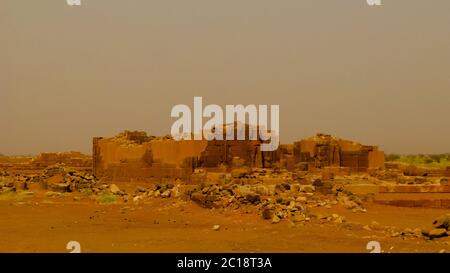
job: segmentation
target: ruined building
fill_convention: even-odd
[[[384,153],[373,146],[366,146],[346,140],[337,139],[327,135],[318,135],[314,137],[296,142],[290,145],[280,145],[278,150],[271,152],[264,152],[260,150],[261,140],[185,140],[175,141],[170,136],[162,137],[147,136],[146,132],[126,131],[113,138],[106,138],[96,137],[93,141],[93,169],[95,176],[108,180],[125,181],[157,179],[169,178],[173,179],[178,178],[187,181],[196,168],[203,168],[213,172],[227,170],[229,171],[233,158],[241,158],[247,167],[258,168],[269,168],[277,166],[285,167],[290,170],[300,170],[311,171],[327,167],[336,167],[346,169],[350,172],[365,172],[370,168],[384,168]],[[248,134],[248,126],[245,130]]]
[[[204,168],[212,171],[229,167],[233,159],[237,157],[244,161],[246,166],[263,168],[272,166],[277,160],[277,151],[271,152],[262,152],[260,148],[261,140],[184,140],[176,141],[169,137],[149,137],[143,132],[135,132],[126,131],[113,138],[94,138],[93,145],[93,166],[95,175],[109,180],[125,180],[175,178],[187,180],[196,168]]]
[[[335,138],[329,135],[319,134],[313,137],[299,141],[294,143],[293,148],[293,155],[292,159],[296,166],[299,166],[305,170],[313,170],[318,168],[333,167],[345,168],[352,172],[367,172],[369,168],[384,168],[384,153],[375,146],[368,146],[346,140]]]

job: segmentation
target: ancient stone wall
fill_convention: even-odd
[[[277,161],[277,152],[260,152],[260,141],[244,140],[240,141],[224,140],[215,140],[211,141],[201,140],[184,140],[178,141],[168,138],[145,137],[141,134],[126,132],[114,138],[93,138],[93,158],[94,174],[98,177],[114,180],[122,180],[127,181],[139,179],[144,180],[152,179],[179,178],[188,181],[195,168],[203,168],[216,169],[223,165],[227,167],[231,166],[233,158],[239,158],[244,161],[246,166],[253,167],[271,167],[274,161]],[[141,135],[139,142],[129,137],[136,135]]]
[[[359,172],[367,172],[369,168],[384,168],[384,153],[373,146],[366,146],[346,140],[337,139],[327,135],[320,135],[288,145],[280,145],[278,150],[271,152],[261,152],[261,140],[186,140],[176,141],[168,137],[158,138],[149,136],[141,132],[125,132],[113,138],[94,138],[93,145],[93,158],[94,174],[98,177],[116,181],[145,180],[152,179],[179,178],[189,182],[191,174],[198,168],[208,169],[210,171],[222,170],[230,171],[233,166],[233,161],[238,158],[242,165],[251,168],[281,168],[290,170],[299,169],[304,171],[321,170],[336,170],[340,173]]]
[[[37,168],[45,168],[52,165],[61,164],[72,167],[76,167],[80,168],[87,167],[92,167],[92,160],[91,156],[85,155],[79,152],[65,152],[63,153],[42,153],[32,160],[31,164]]]
[[[347,140],[337,139],[329,135],[319,134],[311,138],[299,141],[294,143],[294,160],[297,164],[296,165],[302,164],[308,170],[312,170],[317,168],[322,169],[326,167],[342,167],[349,168],[351,172],[367,172],[369,168],[384,168],[384,153],[375,146],[367,146]]]

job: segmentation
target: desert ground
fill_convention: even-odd
[[[424,208],[403,208],[373,204],[365,204],[366,212],[353,212],[339,205],[332,208],[318,207],[312,210],[319,214],[328,215],[334,213],[345,217],[346,222],[339,224],[317,219],[306,222],[296,223],[285,221],[275,224],[270,221],[264,221],[252,208],[228,209],[204,208],[190,201],[167,198],[154,198],[138,204],[116,203],[98,203],[89,197],[74,195],[49,198],[43,193],[19,199],[16,195],[0,200],[0,252],[71,252],[65,248],[69,241],[76,241],[80,243],[82,252],[283,252],[371,252],[366,249],[368,241],[379,241],[382,252],[439,252],[450,251],[450,237],[432,240],[419,236],[403,236],[401,231],[429,225],[437,217],[448,212],[448,210]],[[394,228],[400,233],[392,233],[386,226]],[[217,230],[213,229],[217,225],[221,227]]]
[[[79,251],[68,246],[69,242],[79,244],[81,252],[346,252],[425,252],[444,253],[450,251],[450,155],[410,157],[392,157],[386,162],[384,153],[375,146],[368,146],[322,134],[287,145],[268,153],[259,150],[260,142],[242,141],[197,142],[193,141],[177,142],[169,137],[148,136],[145,132],[126,131],[113,138],[93,138],[93,156],[78,152],[58,153],[45,153],[31,157],[0,157],[0,252],[64,252]]]

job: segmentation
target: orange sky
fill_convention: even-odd
[[[364,0],[216,0],[133,0],[82,0],[82,7],[68,7],[64,0],[0,0],[0,154],[25,154],[52,151],[78,150],[90,153],[92,136],[111,136],[125,129],[143,130],[155,135],[168,134],[173,120],[169,112],[175,104],[193,105],[193,96],[202,96],[205,104],[280,104],[281,142],[286,143],[321,132],[380,146],[388,152],[411,153],[429,153],[450,152],[450,0],[383,0],[383,7],[368,7]]]

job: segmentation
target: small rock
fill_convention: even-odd
[[[137,191],[142,193],[147,192],[147,189],[143,187],[138,186],[136,190],[137,190]]]
[[[62,193],[58,192],[49,191],[47,192],[46,193],[46,197],[58,197],[62,195]]]
[[[260,196],[261,195],[257,194],[250,193],[245,196],[245,199],[249,202],[253,204],[261,202],[260,201]]]
[[[268,220],[272,218],[272,210],[268,208],[264,208],[261,213],[262,218],[266,220]]]
[[[364,225],[363,228],[364,230],[368,231],[372,231],[372,230],[368,225]]]
[[[442,228],[437,228],[439,229],[434,229],[429,232],[428,237],[433,239],[434,238],[439,238],[447,236],[447,230]]]
[[[433,221],[433,227],[437,229],[444,229],[449,230],[450,226],[450,214],[445,214],[447,215],[443,215],[437,218]]]
[[[276,224],[280,222],[282,220],[276,215],[274,215],[272,219],[272,224]]]
[[[297,215],[292,218],[292,221],[295,222],[301,222],[306,221],[306,219],[305,215],[301,214],[299,215]]]
[[[220,225],[214,225],[212,229],[215,231],[219,231],[220,229]]]
[[[165,191],[161,194],[162,199],[163,198],[169,198],[171,194],[171,190],[167,190]]]
[[[315,186],[311,185],[301,185],[300,188],[300,192],[311,193],[313,193],[315,190]]]
[[[112,194],[119,194],[120,192],[120,191],[119,187],[115,184],[111,184],[110,186],[110,190]]]

